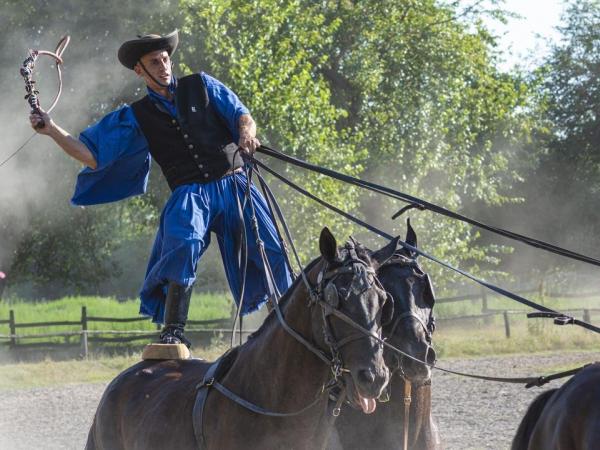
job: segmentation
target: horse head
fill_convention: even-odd
[[[368,250],[352,238],[342,247],[338,248],[334,237],[328,229],[324,227],[320,237],[320,249],[323,263],[314,268],[318,270],[317,281],[317,291],[321,300],[322,308],[313,308],[312,327],[313,340],[322,348],[328,348],[334,359],[339,359],[339,368],[334,368],[334,375],[343,381],[348,399],[366,413],[372,413],[376,406],[375,400],[381,393],[390,378],[383,356],[383,350],[380,343],[354,328],[342,318],[341,314],[374,335],[381,336],[382,329],[381,320],[383,310],[392,306],[376,276],[374,262],[370,259]]]
[[[372,258],[380,262],[377,272],[378,277],[388,294],[393,298],[394,310],[392,319],[384,323],[383,335],[387,342],[419,360],[434,364],[437,357],[432,346],[432,337],[435,327],[433,309],[435,302],[435,295],[429,275],[422,270],[417,260],[417,253],[400,245],[397,237],[383,248],[372,254]],[[412,382],[421,383],[429,379],[432,373],[429,367],[386,348],[385,356],[388,367]],[[416,249],[417,246],[417,236],[409,222],[405,242]]]

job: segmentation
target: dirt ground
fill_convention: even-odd
[[[445,449],[507,449],[521,417],[532,399],[543,390],[539,389],[526,390],[522,386],[473,380],[435,372],[433,380],[433,403],[434,415]],[[93,414],[104,389],[105,384],[85,384],[5,391],[0,393],[0,450],[83,449]],[[499,376],[514,376],[537,375],[576,366],[588,362],[600,360],[600,353],[562,353],[551,354],[453,360],[440,362],[441,366],[457,370]],[[561,382],[555,381],[547,387],[558,387]]]

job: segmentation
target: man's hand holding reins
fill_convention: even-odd
[[[238,144],[241,149],[245,152],[251,155],[255,153],[256,149],[261,145],[259,140],[256,137],[256,125],[252,117],[248,114],[243,114],[239,120],[239,134],[240,136]]]
[[[255,153],[256,149],[261,145],[259,140],[255,137],[249,136],[241,136],[238,144],[240,148],[246,152],[251,155]]]

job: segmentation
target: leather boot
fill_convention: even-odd
[[[185,325],[187,320],[188,313],[192,290],[192,286],[186,287],[177,283],[171,282],[168,288],[165,307],[164,327],[160,335],[161,344],[177,344],[184,343],[189,349],[191,342],[185,338],[183,334]]]

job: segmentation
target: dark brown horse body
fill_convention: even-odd
[[[373,414],[366,415],[352,408],[344,408],[336,422],[338,446],[346,450],[403,449],[405,422],[405,379],[410,380],[412,389],[408,424],[408,449],[435,449],[440,447],[438,432],[431,414],[431,373],[429,368],[404,357],[400,357],[392,351],[385,349],[385,359],[393,374],[388,386],[389,402],[381,403]],[[405,249],[395,250],[396,242],[389,243],[395,256],[378,270],[378,276],[384,288],[394,298],[394,317],[391,323],[384,326],[383,335],[395,347],[421,360],[435,361],[435,354],[431,346],[431,335],[433,331],[433,317],[434,295],[427,275],[422,272],[416,261],[416,255]],[[406,242],[416,247],[417,243],[416,235],[408,223]],[[390,248],[385,248],[380,251],[390,252]]]
[[[600,448],[600,363],[595,363],[583,369],[558,389],[547,391],[538,396],[530,406],[519,427],[512,444],[512,450],[590,450]]]
[[[166,361],[142,361],[121,374],[108,386],[100,403],[88,439],[87,449],[193,449],[202,448],[196,438],[197,427],[202,426],[205,449],[313,449],[323,447],[327,440],[331,422],[327,396],[322,394],[323,385],[331,378],[331,368],[283,329],[272,312],[259,331],[226,359],[223,372],[218,378],[220,383],[243,398],[271,411],[282,412],[298,411],[318,398],[317,403],[304,413],[288,418],[273,418],[251,412],[214,390],[210,390],[205,404],[203,424],[195,423],[193,412],[198,383],[202,380],[210,363],[196,360]],[[388,379],[381,346],[371,339],[358,337],[339,349],[344,365],[349,371],[343,377],[351,398],[358,403],[373,404]],[[320,305],[311,305],[307,288],[298,278],[280,303],[288,325],[327,354],[329,348],[324,341],[323,317]],[[342,298],[338,309],[360,325],[375,333],[380,332],[380,319],[386,296],[374,283],[359,293],[351,289],[354,278],[350,273],[336,279],[335,285]],[[324,230],[320,242],[322,257],[308,272],[308,279],[314,284],[324,265],[334,268],[343,262],[332,235]],[[335,317],[328,319],[334,335],[340,342],[356,331]],[[360,259],[372,263],[368,255],[360,253]]]

